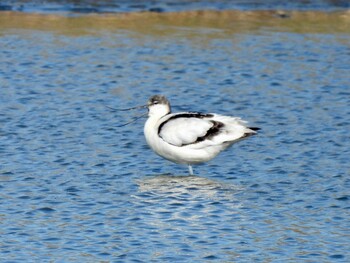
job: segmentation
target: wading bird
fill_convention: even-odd
[[[171,107],[167,97],[160,95],[154,95],[148,101],[147,105],[135,107],[129,109],[144,108],[148,107],[148,118],[144,127],[144,133],[147,143],[155,153],[164,158],[175,163],[188,165],[189,174],[193,176],[193,170],[191,165],[207,162],[215,157],[221,152],[233,144],[241,140],[256,134],[259,128],[246,126],[247,122],[238,117],[233,117],[210,113],[189,112],[171,113]]]

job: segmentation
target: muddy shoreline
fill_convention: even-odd
[[[51,30],[69,34],[74,33],[80,34],[89,33],[94,31],[123,30],[128,30],[141,33],[160,34],[171,34],[177,31],[181,28],[205,28],[214,29],[213,33],[219,33],[214,30],[223,30],[227,33],[244,33],[268,28],[272,30],[303,33],[335,33],[350,34],[350,11],[336,11],[332,12],[314,11],[286,11],[280,10],[270,11],[239,11],[235,10],[215,11],[209,10],[207,11],[192,11],[159,13],[149,12],[127,13],[112,14],[108,13],[102,14],[91,14],[72,16],[53,14],[45,14],[27,13],[7,11],[0,13],[0,31],[16,29],[43,30]]]

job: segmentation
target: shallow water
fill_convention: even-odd
[[[232,18],[231,13],[208,13],[185,21],[180,19],[189,14],[165,14],[159,17],[148,13],[122,17],[90,16],[74,18],[3,13],[0,28],[1,61],[0,68],[0,258],[5,262],[276,262],[349,262],[349,219],[350,93],[350,38],[348,14],[293,13],[287,18],[276,17],[275,13],[241,13],[242,18]],[[121,128],[116,127],[139,113],[124,112],[117,114],[106,107],[126,107],[143,104],[152,94],[161,93],[169,97],[174,111],[195,110],[240,116],[263,129],[259,135],[238,143],[209,163],[194,167],[196,176],[186,176],[188,168],[170,163],[158,157],[147,147],[142,132],[143,120]]]
[[[333,10],[346,9],[350,8],[350,3],[346,0],[310,0],[306,1],[302,0],[287,1],[273,0],[266,0],[262,1],[258,0],[203,0],[199,1],[187,0],[182,0],[178,1],[172,0],[155,0],[151,1],[139,0],[81,0],[77,1],[67,0],[14,0],[2,0],[0,4],[0,11],[40,12],[41,13],[72,13],[77,14],[98,13],[145,12],[154,12],[159,13],[166,12],[196,10],[258,10],[296,10]]]

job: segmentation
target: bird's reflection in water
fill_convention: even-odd
[[[137,181],[138,187],[138,191],[133,197],[134,202],[139,204],[142,209],[140,213],[146,221],[149,228],[154,228],[163,233],[167,233],[171,236],[173,232],[178,233],[188,233],[192,238],[192,234],[196,238],[205,229],[210,225],[219,220],[227,220],[229,214],[230,219],[239,215],[239,210],[242,205],[241,201],[236,198],[236,194],[242,190],[238,187],[222,182],[199,176],[187,176],[165,175],[163,174],[144,178]]]
[[[208,197],[214,197],[218,194],[228,194],[229,196],[233,196],[232,194],[241,190],[243,190],[240,187],[217,181],[203,177],[194,175],[190,176],[174,175],[162,174],[141,179],[136,182],[139,187],[139,192],[151,192],[161,194],[166,194],[172,196],[182,196],[189,195],[193,197],[205,196]]]

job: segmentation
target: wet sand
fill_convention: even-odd
[[[350,34],[350,11],[336,11],[332,12],[314,11],[245,11],[228,10],[224,11],[192,11],[161,13],[147,12],[112,14],[63,15],[53,14],[43,14],[12,12],[1,12],[0,17],[0,32],[17,29],[53,31],[58,33],[72,35],[91,34],[99,32],[112,31],[120,31],[127,30],[142,34],[161,35],[167,35],[176,34],[180,31],[190,37],[203,34],[203,28],[206,34],[212,34],[213,36],[224,37],[231,34],[252,33],[256,33],[262,30],[267,30],[302,33],[315,33]]]

